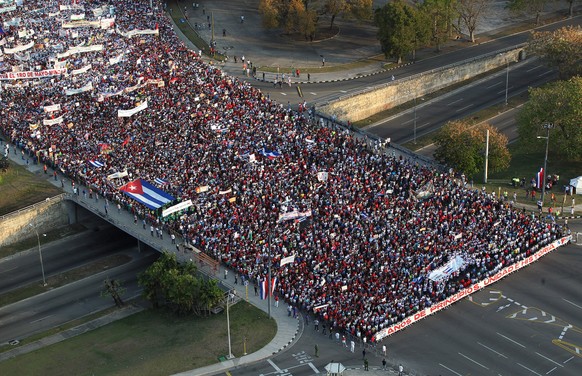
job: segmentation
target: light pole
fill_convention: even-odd
[[[413,143],[416,144],[417,142],[417,99],[415,94],[414,101],[414,130]]]
[[[271,316],[271,288],[272,290],[271,283],[271,250],[272,234],[269,234],[268,243],[268,274],[268,280],[267,284],[268,292],[267,290],[268,304],[268,317],[270,320]]]
[[[506,55],[505,57],[506,63],[506,80],[505,99],[505,106],[509,105],[508,104],[508,91],[509,73],[509,60]]]
[[[230,290],[227,294],[226,301],[227,325],[227,328],[228,344],[229,353],[228,358],[230,359],[234,358],[234,355],[232,354],[231,343],[230,329],[229,310],[229,301],[231,297],[231,293]]]
[[[546,136],[539,136],[536,138],[541,139],[546,139],[546,145],[544,163],[543,173],[542,180],[543,178],[542,185],[542,192],[541,196],[542,208],[544,202],[547,172],[546,173],[547,165],[547,161],[549,145],[549,131],[554,127],[554,123],[543,123],[542,128],[546,129]]]
[[[42,254],[40,239],[40,237],[37,228],[31,224],[28,225],[33,228],[37,237],[38,244],[38,248],[42,274],[43,286],[47,286],[44,269]],[[46,236],[44,233],[43,236]]]

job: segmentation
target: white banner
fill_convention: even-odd
[[[60,116],[60,117],[53,119],[44,119],[43,122],[44,125],[50,125],[59,124],[63,122],[63,116]]]
[[[72,14],[70,17],[71,21],[85,20],[85,14],[83,13],[81,14]]]
[[[162,211],[162,216],[165,217],[173,213],[187,208],[193,205],[192,201],[191,200],[187,200],[176,205],[170,207]]]
[[[73,4],[69,5],[59,5],[60,11],[72,10],[79,9],[84,9],[83,5],[77,4]]]
[[[311,210],[309,210],[305,212],[300,212],[296,210],[293,210],[295,211],[285,213],[279,215],[278,222],[282,222],[284,221],[302,218],[310,217],[312,214]]]
[[[91,69],[93,65],[89,64],[81,68],[73,70],[71,73],[73,75],[75,75],[85,73]]]
[[[44,106],[44,112],[47,113],[53,112],[56,111],[60,111],[61,109],[61,104],[53,104],[55,105]]]
[[[101,29],[108,29],[113,27],[115,22],[115,17],[111,18],[105,18],[101,19],[100,24]]]
[[[221,195],[224,195],[232,192],[232,189],[230,189],[223,191],[219,191],[220,196]]]
[[[12,5],[14,6],[11,6],[0,8],[0,13],[4,13],[16,10],[16,5]]]
[[[127,170],[122,171],[124,172],[116,172],[107,176],[107,179],[110,180],[114,179],[121,178],[128,176],[128,174]]]
[[[123,32],[117,28],[116,27],[116,32],[120,35],[121,35],[127,38],[130,38],[137,35],[142,35],[159,34],[159,30],[157,29],[132,30],[127,32]]]
[[[4,53],[7,54],[12,54],[23,51],[27,50],[33,47],[35,43],[33,42],[35,41],[31,41],[31,42],[25,45],[20,45],[13,48],[4,48]]]
[[[79,20],[81,21],[67,22],[63,22],[62,25],[62,29],[66,29],[82,27],[87,27],[100,28],[101,26],[101,22],[99,21],[95,21]]]
[[[437,281],[437,282],[448,279],[453,273],[461,269],[466,263],[461,256],[457,255],[453,259],[449,260],[446,264],[436,269],[429,273],[428,278],[433,281]]]
[[[80,88],[76,89],[67,89],[64,93],[68,96],[78,94],[84,92],[93,90],[93,87],[92,82],[89,82],[89,83]]]
[[[121,62],[122,58],[123,58],[124,54],[120,54],[119,56],[112,58],[109,59],[109,65],[113,65],[118,63]]]
[[[318,172],[317,175],[318,181],[323,182],[327,181],[329,176],[328,172]]]
[[[287,264],[292,263],[293,263],[295,259],[295,255],[293,255],[281,259],[280,261],[280,265],[281,267]]]
[[[196,193],[203,193],[209,191],[210,187],[211,186],[205,185],[207,186],[200,186],[195,189]]]
[[[49,70],[35,71],[9,72],[0,74],[0,80],[8,80],[29,79],[47,77],[54,76],[66,73],[66,69],[47,69]]]
[[[412,315],[397,323],[378,332],[374,336],[374,340],[377,342],[388,336],[393,334],[426,317],[447,307],[463,298],[468,296],[522,268],[532,263],[561,246],[566,245],[571,239],[571,235],[557,240],[532,255],[509,266],[503,269],[495,275],[478,282],[471,286],[464,289],[440,302],[438,302],[427,308]]]
[[[66,52],[57,54],[57,58],[59,59],[63,58],[79,53],[94,52],[103,50],[103,44],[99,44],[97,45],[85,46],[81,46],[73,47],[67,50]]]
[[[128,110],[118,110],[118,117],[129,117],[147,108],[148,104],[147,100],[138,106],[132,109]]]

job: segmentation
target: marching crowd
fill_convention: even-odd
[[[187,49],[172,31],[170,21],[146,2],[115,1],[115,28],[60,28],[54,17],[68,20],[71,14],[85,14],[85,20],[100,20],[113,14],[90,10],[107,5],[109,1],[80,2],[74,9],[60,10],[56,1],[26,3],[28,7],[2,13],[4,47],[23,45],[28,41],[18,31],[34,29],[35,47],[30,51],[3,55],[0,74],[17,66],[22,70],[46,69],[62,63],[68,72],[40,80],[2,81],[1,131],[27,153],[149,221],[161,223],[167,231],[176,231],[194,246],[228,265],[236,274],[257,282],[265,279],[270,261],[277,280],[274,293],[294,306],[318,316],[334,328],[368,336],[440,300],[522,258],[561,236],[559,225],[542,222],[483,191],[468,189],[461,178],[369,147],[346,131],[328,128],[313,121],[310,111],[295,112],[273,101],[249,85],[202,61],[198,53]],[[185,212],[164,218],[119,192],[119,187],[138,177],[151,182],[158,177],[169,183],[161,188],[181,201],[191,199],[195,204]],[[428,275],[458,255],[464,260],[464,266],[444,280],[432,281]],[[103,49],[56,57],[74,47],[103,45]],[[299,219],[279,222],[279,214],[294,211],[311,214]],[[147,101],[147,108],[128,117],[119,117],[117,111],[135,108]],[[127,31],[158,29],[157,33],[124,36]],[[109,174],[127,170],[127,178],[107,179]],[[295,261],[280,267],[279,260],[295,254]],[[91,88],[67,96],[67,89],[86,88]],[[48,112],[42,108],[59,104],[61,108]],[[104,167],[95,167],[89,161],[99,161]],[[71,73],[90,65],[83,73]]]

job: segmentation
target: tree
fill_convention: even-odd
[[[278,5],[276,0],[261,0],[259,4],[259,13],[261,14],[262,18],[263,27],[270,29],[277,28],[279,25],[279,10]]]
[[[541,126],[546,123],[553,123],[555,128],[550,131],[549,148],[553,154],[570,159],[582,159],[582,122],[582,81],[582,77],[575,77],[567,81],[559,81],[548,84],[540,88],[531,88],[529,94],[530,98],[518,115],[518,131],[522,144],[530,150],[539,150],[540,142],[536,136],[546,136]]]
[[[554,0],[510,0],[506,7],[513,13],[518,13],[535,14],[535,25],[539,25],[540,18],[543,11],[547,3]]]
[[[489,130],[489,170],[492,172],[502,171],[508,168],[511,157],[507,148],[507,140],[506,136],[500,133],[497,129],[486,123],[475,126],[472,126],[466,122],[462,121],[452,121],[444,125],[438,133],[435,139],[435,143],[437,147],[434,155],[436,160],[452,167],[459,171],[471,176],[484,169],[485,156],[486,130]]]
[[[104,282],[104,289],[101,293],[101,296],[111,296],[115,302],[116,306],[120,308],[124,306],[124,303],[121,297],[125,292],[125,288],[123,288],[121,282],[118,280],[112,280],[108,278]]]
[[[475,41],[475,32],[477,25],[478,21],[492,1],[493,0],[457,0],[457,11],[459,16],[459,20],[463,22],[469,34],[469,38],[473,44]]]
[[[381,44],[383,52],[387,58],[392,57],[396,58],[398,63],[401,63],[404,56],[409,53],[413,52],[421,45],[427,42],[429,38],[429,30],[425,15],[418,11],[418,9],[408,5],[401,0],[398,0],[387,4],[383,7],[376,10],[375,15],[375,22],[378,27],[378,38]]]
[[[196,276],[196,265],[191,262],[179,264],[174,253],[164,252],[161,257],[139,276],[139,283],[144,289],[143,296],[151,302],[155,308],[165,304],[176,313],[183,314],[192,313],[199,315],[210,312],[211,308],[220,303],[223,293],[214,280],[207,280]]]
[[[527,48],[529,52],[541,56],[549,65],[558,68],[560,78],[565,79],[577,75],[582,75],[582,28],[579,26],[568,26],[554,31],[542,32],[533,32]]]
[[[425,0],[419,9],[427,16],[430,23],[430,31],[431,35],[430,37],[435,46],[437,52],[440,52],[440,45],[446,41],[449,38],[451,30],[452,9],[451,4],[452,0]]]
[[[330,29],[333,28],[334,21],[338,15],[342,15],[346,18],[355,18],[361,20],[370,18],[372,14],[372,10],[373,0],[325,0],[323,5],[322,14],[327,14],[331,16]]]

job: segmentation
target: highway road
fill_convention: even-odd
[[[350,93],[371,88],[390,81],[393,74],[397,79],[424,72],[447,65],[497,51],[527,42],[530,32],[526,31],[520,33],[493,40],[489,42],[475,45],[416,62],[416,63],[367,77],[362,77],[357,79],[338,82],[304,84],[302,87],[305,99],[308,104],[319,103],[319,104],[334,100]],[[296,104],[304,100],[298,96],[295,86],[291,87],[284,85],[281,89],[273,87],[272,83],[242,77],[239,70],[231,73],[242,79],[247,79],[254,86],[261,89],[264,94],[269,94],[271,98],[285,105],[288,101],[292,104]],[[582,15],[573,18],[564,20],[536,29],[536,31],[549,31],[572,25],[581,25]]]
[[[103,221],[103,225],[97,231],[89,230],[65,239],[41,245],[45,275],[47,279],[51,276],[92,262],[100,258],[106,257],[118,252],[122,249],[135,245],[137,241],[115,227]],[[0,294],[36,282],[42,282],[42,275],[38,250],[36,247],[26,252],[22,252],[8,259],[0,260]],[[108,241],[103,242],[104,235]],[[41,243],[43,239],[41,234]]]
[[[414,107],[398,115],[365,128],[366,131],[384,138],[390,137],[393,142],[400,144],[414,140],[415,127],[417,138],[437,130],[448,121],[467,117],[474,113],[505,101],[506,81],[506,71],[503,70],[487,78],[479,80],[447,94],[436,98],[425,103],[422,97],[417,99],[416,111]],[[538,59],[529,59],[510,67],[508,93],[509,98],[527,92],[530,87],[540,86],[557,78],[557,72],[544,66]],[[509,139],[515,139],[517,135],[516,130],[514,129],[507,134]],[[414,118],[416,112],[416,128]]]

